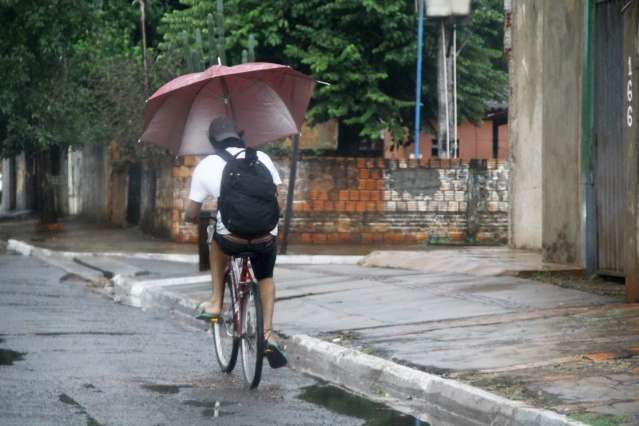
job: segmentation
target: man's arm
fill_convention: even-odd
[[[199,214],[203,203],[198,203],[190,199],[186,207],[185,216],[185,222],[197,223]]]

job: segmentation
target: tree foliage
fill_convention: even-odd
[[[7,156],[26,150],[39,150],[51,144],[71,144],[80,142],[87,135],[84,123],[93,119],[93,112],[83,74],[86,65],[77,61],[75,43],[88,31],[87,20],[91,10],[83,3],[79,4],[72,0],[53,0],[43,3],[36,0],[5,1],[0,4],[0,74],[5,76],[0,91],[0,155]]]
[[[138,4],[125,0],[0,0],[0,72],[7,77],[0,88],[0,156],[8,156],[23,150],[38,151],[52,145],[62,146],[115,139],[135,142],[141,131],[144,95],[141,59],[141,34]],[[401,141],[413,124],[416,47],[416,14],[414,2],[403,0],[307,0],[300,2],[281,0],[225,0],[224,5],[224,47],[230,64],[240,63],[251,33],[257,38],[257,60],[288,64],[331,84],[318,86],[307,116],[311,123],[336,118],[351,128],[363,139],[377,139],[382,129],[388,129]],[[475,0],[474,13],[460,31],[459,82],[460,119],[477,122],[483,119],[486,101],[505,99],[506,69],[501,50],[503,17],[501,0]],[[208,41],[211,26],[208,15],[217,16],[217,2],[213,0],[147,0],[147,31],[152,89],[187,69],[182,50],[184,33],[192,47],[201,44],[204,57],[213,58]],[[427,23],[425,45],[425,74],[423,82],[423,121],[436,117],[436,63],[438,28]]]
[[[413,123],[415,87],[416,34],[416,13],[414,3],[403,0],[307,0],[303,2],[246,0],[226,0],[225,7],[226,48],[237,58],[250,33],[255,34],[258,40],[257,59],[288,64],[331,84],[318,86],[307,116],[311,123],[335,118],[356,129],[361,138],[379,138],[381,130],[388,129],[401,141]],[[461,29],[460,42],[463,47],[459,60],[459,119],[478,122],[484,117],[486,101],[504,100],[506,75],[502,52],[503,7],[500,0],[476,0],[472,17]],[[204,0],[180,0],[186,8],[173,11],[163,17],[160,29],[163,37],[161,48],[166,51],[176,47],[181,33],[200,27],[206,38],[206,15],[215,12],[215,2]],[[427,121],[436,117],[436,61],[439,26],[428,25],[425,37],[425,77],[423,81],[424,105],[422,118]]]

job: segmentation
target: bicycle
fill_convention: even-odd
[[[223,306],[219,317],[210,320],[217,360],[222,372],[230,374],[236,366],[238,351],[241,357],[243,374],[246,383],[250,389],[254,389],[260,384],[265,346],[263,324],[262,308],[259,287],[251,272],[249,259],[250,253],[243,253],[239,255],[230,257],[228,265],[224,275],[224,285]]]

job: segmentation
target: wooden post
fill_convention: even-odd
[[[296,134],[293,138],[292,154],[288,188],[286,206],[284,229],[282,244],[280,252],[282,254],[287,254],[288,242],[291,220],[293,213],[294,189],[295,185],[297,165],[299,154],[299,135]]]
[[[210,255],[209,246],[207,240],[208,236],[207,232],[207,228],[210,222],[211,212],[205,211],[200,213],[198,223],[198,239],[199,271],[205,271],[210,270]]]

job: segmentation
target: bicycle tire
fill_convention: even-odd
[[[262,308],[258,284],[252,281],[249,285],[249,292],[245,295],[242,308],[241,333],[240,347],[241,353],[243,375],[246,383],[250,389],[254,389],[258,386],[261,379],[264,349],[264,342]]]
[[[224,279],[224,289],[223,308],[220,319],[212,325],[212,331],[214,342],[214,347],[218,363],[222,372],[231,373],[236,365],[239,347],[239,338],[235,337],[234,326],[233,309],[236,297],[232,283],[230,272],[226,272]]]

